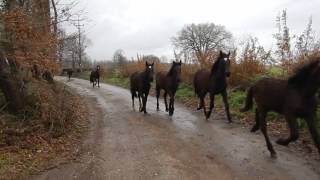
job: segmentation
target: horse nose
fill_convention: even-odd
[[[226,76],[229,77],[230,77],[231,73],[230,72],[226,72]]]

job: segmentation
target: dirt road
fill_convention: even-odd
[[[108,85],[103,83],[100,89],[92,89],[88,81],[73,79],[68,83],[64,77],[57,80],[63,81],[81,94],[88,105],[91,116],[91,130],[83,145],[81,158],[75,162],[70,163],[44,173],[34,179],[119,179],[127,180],[154,179],[167,179],[177,180],[200,179],[216,180],[231,179],[267,179],[276,180],[297,179],[320,180],[320,162],[307,162],[289,149],[275,145],[278,155],[278,159],[271,159],[265,146],[265,142],[261,133],[251,134],[248,129],[244,129],[238,124],[227,124],[224,117],[213,116],[209,122],[205,121],[202,112],[193,111],[177,103],[174,116],[170,118],[164,111],[164,104],[160,105],[161,111],[156,111],[156,101],[154,97],[149,98],[147,109],[148,115],[133,111],[131,107],[131,98],[128,90]]]

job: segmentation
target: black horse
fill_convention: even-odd
[[[181,73],[181,61],[179,62],[173,62],[171,67],[169,71],[168,72],[162,71],[157,73],[156,78],[156,88],[157,106],[157,110],[159,110],[159,98],[161,89],[165,90],[164,91],[164,99],[166,111],[167,113],[169,110],[169,115],[172,116],[174,111],[174,98],[180,82],[181,81],[180,77]],[[168,109],[167,100],[167,94],[169,95],[170,99],[169,107]]]
[[[150,83],[153,81],[153,67],[154,63],[150,64],[147,61],[146,64],[145,71],[143,72],[137,72],[133,73],[130,77],[130,87],[132,98],[132,106],[134,109],[134,97],[138,97],[139,99],[139,109],[141,113],[142,111],[146,114],[147,113],[146,108],[147,99],[151,85]],[[142,106],[141,103],[141,99],[139,98],[142,98]]]
[[[90,83],[94,84],[93,85],[93,89],[96,85],[100,88],[100,83],[99,85],[100,81],[100,68],[99,64],[96,68],[96,70],[91,72],[90,77]]]
[[[320,59],[316,59],[298,69],[296,73],[286,80],[271,78],[265,78],[255,83],[248,91],[245,106],[241,111],[243,112],[250,110],[253,106],[253,100],[255,100],[257,106],[256,110],[255,125],[252,127],[251,132],[255,132],[260,129],[264,135],[268,149],[272,157],[276,157],[276,153],[271,143],[267,134],[267,128],[266,117],[269,111],[273,111],[284,115],[290,130],[290,136],[285,139],[276,140],[278,144],[286,146],[291,142],[297,140],[299,136],[299,131],[297,118],[304,118],[306,121],[315,144],[320,154],[320,137],[316,127],[316,108],[317,110],[316,94],[320,86]]]
[[[204,113],[207,120],[209,119],[213,108],[214,108],[214,96],[217,94],[221,94],[225,105],[225,108],[228,120],[230,123],[232,122],[229,110],[229,106],[227,98],[227,82],[226,77],[230,77],[230,59],[229,61],[230,51],[227,55],[221,51],[220,52],[219,56],[217,60],[213,65],[211,71],[204,69],[197,71],[194,77],[194,89],[197,96],[199,97],[200,101],[198,109],[199,110],[203,108],[204,109]],[[207,93],[211,94],[210,95],[210,107],[209,112],[206,111],[206,107],[205,104],[204,99]]]
[[[67,72],[69,81],[71,80],[71,77],[73,73],[73,70],[71,69],[70,68]]]

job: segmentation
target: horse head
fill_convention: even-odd
[[[173,76],[175,76],[179,82],[181,79],[181,67],[182,63],[181,60],[178,62],[173,61],[171,68],[168,73],[168,75]]]
[[[145,73],[146,71],[146,77],[148,81],[153,82],[153,78],[154,66],[154,62],[150,64],[146,61],[146,68]]]
[[[214,64],[213,64],[211,72],[211,74],[218,74],[228,77],[231,75],[230,68],[230,52],[227,54],[221,51],[220,52],[219,56],[217,60]]]

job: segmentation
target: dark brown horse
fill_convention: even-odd
[[[297,140],[299,136],[298,125],[296,118],[304,118],[307,123],[314,142],[320,153],[320,138],[315,126],[316,110],[317,106],[316,99],[316,93],[319,88],[320,82],[320,65],[319,60],[314,60],[298,69],[297,72],[286,80],[283,80],[271,78],[266,78],[259,81],[252,86],[248,91],[245,107],[241,111],[247,111],[253,107],[253,99],[255,100],[257,107],[255,111],[256,116],[255,119],[255,124],[251,130],[252,133],[260,129],[264,135],[268,149],[270,152],[272,157],[276,157],[276,153],[271,143],[267,134],[267,129],[266,116],[269,111],[273,111],[284,115],[290,130],[290,136],[285,139],[276,140],[278,144],[286,146],[291,142]]]
[[[153,81],[153,67],[154,63],[150,64],[147,61],[146,64],[145,71],[143,72],[137,72],[133,73],[130,77],[130,87],[132,98],[132,106],[134,109],[134,97],[138,97],[139,99],[139,109],[141,113],[142,111],[146,114],[147,113],[146,108],[147,99],[151,85],[150,83]],[[141,102],[141,97],[142,99],[142,105]]]
[[[164,99],[166,111],[167,113],[169,110],[169,115],[172,116],[174,112],[174,98],[180,82],[181,81],[180,77],[181,73],[181,61],[179,62],[173,62],[171,67],[169,71],[168,72],[162,71],[157,73],[156,78],[156,88],[157,106],[157,110],[159,110],[159,100],[160,92],[163,88],[164,92]],[[167,100],[167,94],[168,94],[170,98],[169,107],[168,109]]]
[[[230,51],[227,55],[221,51],[220,52],[219,57],[213,65],[211,71],[204,69],[197,71],[194,77],[194,89],[197,96],[199,97],[200,101],[198,109],[199,110],[203,108],[204,109],[204,113],[207,120],[209,119],[213,108],[214,108],[214,96],[218,94],[221,94],[223,99],[228,120],[230,123],[232,122],[229,110],[229,106],[227,98],[227,84],[226,77],[230,77],[230,59],[229,61]],[[210,107],[208,113],[206,110],[204,99],[207,93],[211,94],[210,95]]]
[[[90,77],[90,83],[94,84],[93,85],[93,89],[96,85],[100,88],[100,68],[99,64],[96,68],[96,70],[91,72]]]

